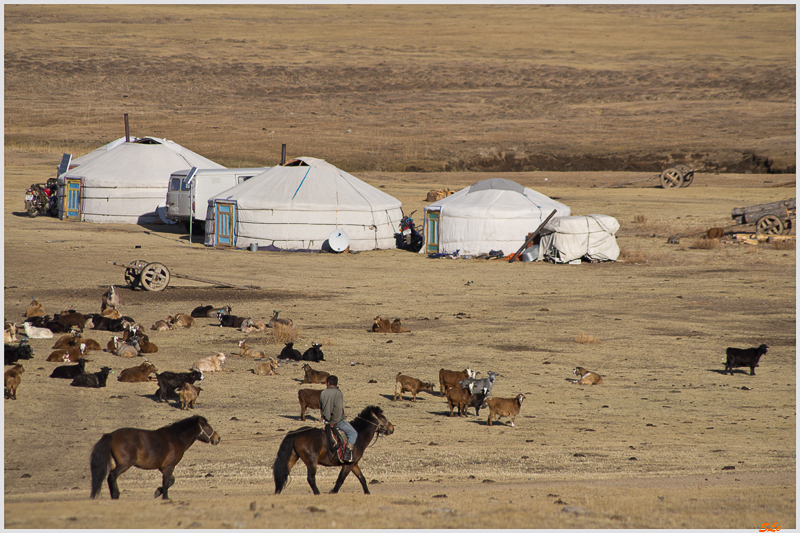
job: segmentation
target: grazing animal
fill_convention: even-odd
[[[458,383],[463,387],[464,387],[471,383],[474,385],[473,390],[477,391],[485,389],[486,396],[489,396],[496,379],[497,374],[494,372],[488,372],[488,377],[479,379],[473,378],[468,378],[465,380]]]
[[[17,332],[17,326],[10,322],[5,322],[4,327],[4,343],[8,343],[15,342],[18,340],[16,336]]]
[[[288,359],[298,361],[302,359],[302,355],[300,351],[294,348],[293,347],[293,342],[285,343],[285,347],[283,348],[278,356],[278,359]]]
[[[370,443],[376,435],[391,435],[394,431],[394,427],[385,417],[380,407],[368,406],[350,423],[358,434],[353,453],[353,462],[344,464],[327,451],[327,438],[323,429],[311,427],[300,428],[287,434],[281,443],[273,465],[273,472],[276,494],[280,493],[286,486],[291,470],[298,460],[302,460],[306,465],[308,482],[314,494],[321,494],[316,484],[316,471],[318,466],[342,466],[341,470],[331,493],[337,493],[351,470],[361,483],[364,494],[369,494],[368,484],[358,464]]]
[[[159,402],[167,401],[168,396],[174,397],[176,389],[182,388],[183,384],[188,382],[193,384],[198,381],[202,381],[204,377],[203,373],[198,370],[191,370],[193,371],[180,373],[166,371],[156,374],[156,376],[159,388],[156,392]]]
[[[148,336],[144,334],[141,334],[138,339],[138,348],[140,353],[149,354],[158,352],[158,346],[150,341]]]
[[[302,360],[306,361],[317,362],[324,361],[324,355],[321,349],[321,344],[317,343],[313,343],[312,346],[305,351],[302,356]]]
[[[15,400],[17,399],[16,395],[18,387],[21,382],[21,375],[24,371],[22,364],[17,364],[13,367],[5,371],[4,376],[5,398]]]
[[[107,291],[102,295],[101,314],[107,309],[111,309],[118,310],[120,303],[120,297],[118,293],[112,284]]]
[[[46,316],[44,308],[34,297],[22,317],[32,318],[33,317]]]
[[[54,350],[45,361],[52,362],[76,362],[85,356],[86,344],[82,343],[79,345],[73,345],[66,349]]]
[[[392,323],[390,327],[391,328],[391,332],[396,333],[400,333],[409,332],[411,331],[405,328],[401,325],[401,320],[397,317]]]
[[[78,376],[85,373],[85,365],[87,360],[84,358],[78,360],[77,365],[66,365],[57,367],[54,369],[49,377],[54,378],[69,379],[73,379]]]
[[[396,377],[396,383],[395,394],[393,400],[403,399],[401,394],[404,392],[410,392],[412,395],[412,401],[416,403],[416,394],[422,390],[434,393],[434,383],[423,382],[419,379],[403,375],[399,372]]]
[[[225,353],[219,352],[216,354],[207,356],[198,360],[193,364],[192,369],[201,371],[202,372],[223,372],[222,365],[226,359]]]
[[[274,310],[272,316],[268,322],[267,326],[272,329],[276,324],[280,324],[291,327],[293,325],[293,321],[291,319],[281,318],[278,316],[281,311],[279,310]]]
[[[86,373],[76,376],[70,384],[71,386],[95,388],[101,388],[106,386],[108,375],[114,371],[109,367],[102,367],[100,371],[95,373]]]
[[[10,365],[14,364],[21,359],[33,359],[33,348],[28,344],[25,338],[15,345],[9,344],[4,344],[4,365]]]
[[[726,351],[726,355],[725,372],[730,372],[730,375],[733,375],[733,368],[738,367],[750,367],[750,375],[755,375],[755,367],[759,366],[759,359],[768,352],[768,346],[762,343],[759,347],[743,349],[728,347]]]
[[[505,416],[510,417],[511,426],[515,428],[515,417],[519,412],[525,396],[520,393],[514,398],[499,398],[495,397],[484,400],[490,411],[488,419],[488,425],[493,426],[493,419]]]
[[[316,383],[325,384],[330,374],[327,372],[315,370],[309,365],[306,363],[301,367],[304,371],[304,377],[302,383]]]
[[[255,375],[278,375],[277,369],[279,364],[275,358],[271,358],[266,361],[261,362],[256,365],[253,371]]]
[[[238,344],[240,350],[238,355],[241,357],[262,358],[266,356],[266,355],[263,349],[255,347],[251,347],[246,344],[245,340],[241,340]]]
[[[306,418],[305,415],[306,409],[320,409],[320,397],[322,390],[310,389],[298,389],[298,398],[300,405],[300,420],[304,422]]]
[[[28,338],[37,339],[53,338],[54,336],[53,332],[47,328],[42,328],[36,327],[27,322],[23,322],[23,327],[25,334]]]
[[[195,322],[194,318],[184,313],[177,313],[176,315],[168,317],[167,321],[175,327],[183,327],[188,328],[193,326]]]
[[[171,323],[163,320],[158,320],[152,325],[150,329],[156,331],[166,331],[173,330],[175,326]]]
[[[116,479],[132,466],[147,470],[158,469],[162,472],[162,485],[156,489],[154,497],[162,496],[163,499],[168,499],[168,489],[175,481],[173,473],[175,467],[180,461],[186,451],[197,440],[217,446],[221,439],[204,417],[194,416],[155,430],[146,430],[131,428],[122,428],[102,436],[92,449],[90,461],[91,477],[91,499],[97,498],[106,477],[112,499],[118,499],[120,494]]]
[[[454,386],[450,388],[446,391],[447,400],[450,410],[450,417],[452,417],[454,406],[458,411],[458,415],[465,417],[467,416],[467,409],[470,403],[473,388],[472,383],[466,387]]]
[[[199,395],[202,390],[202,388],[189,383],[184,383],[182,387],[178,392],[181,403],[181,409],[184,410],[193,409]]]
[[[155,379],[150,377],[150,374],[157,374],[157,368],[150,361],[146,361],[135,367],[128,368],[121,371],[117,379],[120,382],[127,382],[131,383],[136,382],[145,382],[152,381]]]
[[[383,319],[379,316],[374,318],[374,323],[372,326],[372,332],[381,332],[388,333],[392,332],[392,326],[391,322],[387,319]]]
[[[461,381],[475,377],[475,372],[468,367],[463,371],[453,371],[444,369],[440,369],[439,376],[440,392],[440,396],[444,396],[446,392],[449,388],[454,387]]]
[[[591,385],[602,384],[603,380],[601,376],[594,372],[588,370],[582,367],[576,367],[573,371],[574,375],[580,378],[572,382],[582,385],[586,385],[591,384]]]

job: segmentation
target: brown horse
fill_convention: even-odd
[[[380,407],[368,406],[350,423],[358,434],[353,455],[354,463],[343,463],[329,454],[324,430],[319,428],[306,427],[293,431],[286,435],[279,448],[273,467],[276,494],[281,492],[286,485],[292,468],[300,458],[307,465],[307,480],[314,494],[320,494],[315,478],[318,465],[334,467],[341,466],[341,471],[331,493],[337,493],[351,470],[359,480],[365,494],[370,494],[367,482],[358,465],[359,460],[376,434],[391,435],[394,431],[394,427],[384,416]]]
[[[174,482],[173,470],[186,451],[196,440],[217,445],[220,441],[220,437],[203,416],[192,416],[156,430],[146,430],[131,428],[121,428],[102,436],[92,449],[90,462],[92,481],[91,498],[96,498],[102,487],[102,483],[106,476],[112,499],[118,499],[120,494],[116,479],[132,466],[147,470],[156,469],[162,471],[162,486],[156,489],[154,497],[161,495],[163,499],[168,499],[168,489]],[[116,467],[111,469],[112,459]]]

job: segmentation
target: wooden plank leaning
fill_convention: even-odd
[[[528,237],[523,245],[516,253],[512,254],[509,258],[509,262],[513,262],[517,258],[518,258],[523,251],[530,246],[535,238],[541,231],[544,227],[556,213],[558,211],[554,209],[548,216],[532,234]]]

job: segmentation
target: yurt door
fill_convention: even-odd
[[[426,253],[437,253],[439,250],[439,219],[440,211],[426,211],[427,219],[425,233],[427,242],[426,243]]]
[[[236,218],[235,203],[225,203],[219,202],[215,204],[216,206],[216,245],[235,246],[235,228]]]
[[[71,220],[80,220],[81,210],[81,199],[80,195],[81,187],[81,179],[66,179],[65,182],[66,191],[65,198],[66,209],[64,210],[66,219]]]

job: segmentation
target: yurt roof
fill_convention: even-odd
[[[571,214],[569,207],[534,190],[525,187],[513,181],[501,178],[492,178],[478,182],[436,202],[429,204],[425,209],[429,211],[438,210],[449,216],[468,218],[478,218],[482,217],[503,218],[546,217],[553,209],[557,210],[559,216]]]

